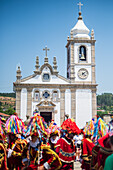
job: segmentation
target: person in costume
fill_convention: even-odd
[[[93,160],[92,165],[93,169],[97,169],[102,170],[104,169],[105,161],[108,156],[112,154],[113,150],[112,152],[110,141],[110,136],[112,136],[113,134],[108,133],[102,137],[98,140],[98,144],[95,148],[94,146],[92,153],[93,153]]]
[[[2,122],[0,118],[0,170],[8,170],[7,165],[6,151],[5,144],[4,146],[5,133],[2,127]]]
[[[92,150],[95,145],[92,141],[91,138],[90,134],[88,137],[88,135],[84,137],[82,143],[83,141],[82,148],[82,167],[81,165],[82,169],[86,170],[90,170],[91,168],[91,164],[92,154]]]
[[[55,131],[54,132],[50,134],[49,143],[51,147],[51,148],[54,152],[56,148],[56,144],[59,139],[59,135],[57,130]]]
[[[74,144],[72,140],[73,136],[73,134],[69,134],[68,131],[65,136],[61,137],[58,141],[56,145],[56,152],[58,155],[62,163],[62,165],[61,170],[65,170],[69,169],[67,170],[72,170],[74,169],[73,165],[75,158],[75,148]]]
[[[74,143],[73,138],[75,134],[79,134],[81,132],[79,128],[77,126],[73,119],[68,119],[64,121],[61,126],[62,130],[62,132],[65,132],[58,141],[56,145],[56,152],[58,155],[62,163],[62,165],[61,170],[73,170],[74,168],[74,163],[76,154],[75,151],[75,147]]]
[[[24,149],[26,146],[27,142],[23,141],[21,138],[21,133],[22,133],[19,121],[19,118],[15,115],[13,115],[7,120],[6,125],[7,133],[8,137],[7,154],[7,158],[8,168],[11,170],[21,170],[23,166],[22,161],[23,157],[23,153]]]
[[[81,146],[82,140],[83,138],[81,134],[77,135],[79,134],[75,135],[73,139],[76,147],[76,161],[80,161],[81,151]]]
[[[54,121],[55,120],[52,120],[49,127],[49,143],[51,147],[52,150],[55,151],[55,147],[58,140],[59,140],[60,130],[60,129]]]
[[[61,162],[58,156],[55,152],[50,149],[50,145],[46,144],[44,144],[41,142],[41,138],[39,137],[39,133],[36,131],[35,131],[31,133],[31,138],[29,150],[30,155],[29,160],[30,158],[30,164],[27,169],[28,170],[43,170],[47,169],[52,170],[56,170],[60,168],[61,166]]]

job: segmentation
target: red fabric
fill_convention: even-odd
[[[89,170],[91,169],[91,162],[92,150],[95,145],[94,144],[90,139],[84,138],[83,140],[83,144],[82,157],[83,159],[82,164],[81,168],[82,166],[82,169]]]
[[[83,141],[83,155],[82,153],[83,157],[85,155],[89,156],[92,155],[92,150],[95,145],[90,139],[84,138]]]
[[[73,163],[68,163],[66,164],[62,162],[62,166],[60,170],[73,170]]]
[[[98,168],[101,166],[104,167],[105,161],[107,157],[111,154],[112,154],[112,151],[110,152],[103,152],[101,148],[105,149],[103,150],[106,151],[108,151],[106,149],[109,149],[110,151],[111,146],[110,148],[110,143],[109,134],[106,134],[106,135],[99,139],[99,144],[101,145],[97,156]]]
[[[56,152],[58,153],[59,157],[61,160],[61,161],[65,162],[70,163],[75,160],[75,146],[72,146],[72,145],[71,141],[70,143],[71,139],[69,141],[65,138],[60,138],[57,143],[56,146]],[[72,157],[71,154],[74,154]]]
[[[51,168],[48,170],[54,170],[58,167],[59,167],[61,162],[59,161],[58,156],[59,155],[55,155],[55,152],[54,152],[50,149],[49,148],[46,144],[47,147],[45,147],[47,149],[42,149],[42,157],[40,161],[40,164],[39,165],[35,164],[39,162],[36,162],[37,158],[36,159],[37,151],[36,152],[35,148],[31,148],[30,153],[31,155],[32,153],[32,157],[30,157],[31,159],[30,164],[28,168],[28,170],[32,170],[34,167],[34,170],[37,169],[38,166],[44,165],[45,162],[47,162]],[[41,145],[42,148],[44,148],[44,146],[45,145]]]
[[[99,139],[98,142],[102,147],[106,147],[104,146],[108,143],[104,142],[106,143],[103,142],[108,138],[109,138],[109,133],[107,133],[107,134]],[[109,145],[108,147],[110,147]]]
[[[69,134],[70,133],[74,133],[77,134],[81,133],[81,131],[78,127],[75,122],[70,119],[68,119],[64,121],[61,126],[63,130],[67,130]]]

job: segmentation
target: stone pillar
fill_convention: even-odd
[[[71,119],[72,117],[75,121],[76,123],[76,90],[75,89],[71,89]]]
[[[70,47],[70,56],[71,54],[70,61],[70,78],[73,83],[75,78],[74,67],[74,44],[75,43],[71,42]]]
[[[93,89],[92,92],[92,118],[97,118],[95,117],[97,114],[97,107],[96,94],[96,89]]]
[[[20,114],[21,102],[21,88],[16,88],[16,112],[20,118]]]
[[[27,114],[30,118],[32,115],[32,88],[27,88]]]
[[[96,84],[94,83],[96,83],[95,72],[95,43],[92,43],[91,46],[91,54],[92,58],[91,56],[92,68],[92,83]]]
[[[62,124],[65,119],[65,91],[66,90],[62,89],[60,91],[60,124]]]

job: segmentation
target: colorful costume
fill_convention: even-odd
[[[7,120],[6,125],[7,132],[9,136],[9,137],[7,149],[7,158],[8,168],[11,170],[13,170],[15,168],[17,170],[21,170],[23,165],[22,166],[23,152],[27,143],[23,140],[17,137],[17,135],[19,135],[23,132],[22,128],[23,130],[23,126],[24,125],[20,124],[20,120],[17,115],[13,115]]]
[[[88,138],[84,138],[83,140],[82,155],[82,160],[83,158],[82,164],[82,168],[86,170],[90,170],[91,169],[91,165],[92,151],[93,147],[95,146],[93,142]]]
[[[62,168],[60,169],[65,170],[63,169],[67,170],[67,169],[69,170],[73,169],[73,163],[75,159],[75,146],[73,144],[71,139],[65,136],[65,137],[60,138],[57,143],[56,146],[56,152],[58,155],[62,163]]]
[[[95,147],[97,148],[94,148],[93,153],[93,161],[92,165],[93,169],[103,170],[104,168],[105,161],[108,156],[112,154],[112,152],[110,144],[110,139],[109,134],[107,134],[98,140],[99,143],[100,144]]]
[[[6,160],[7,162],[6,157],[6,152],[4,144],[3,145],[2,141],[0,141],[0,170],[8,170],[7,165],[7,163]]]
[[[56,170],[60,168],[61,166],[61,162],[58,156],[55,152],[51,150],[49,145],[45,144],[42,145],[38,138],[37,139],[35,143],[31,142],[30,141],[30,146],[29,150],[30,148],[29,154],[30,152],[30,164],[28,168],[26,169],[29,170],[37,170],[37,166],[38,167],[43,165],[46,169],[52,170]]]
[[[55,124],[53,119],[51,123],[50,122],[49,131],[49,137],[50,135],[49,139],[49,143],[51,147],[51,148],[54,152],[56,148],[56,144],[59,139],[60,129],[57,125],[56,122]]]
[[[44,120],[40,115],[36,113],[31,119],[29,124],[28,125],[27,131],[31,133],[30,134],[32,139],[30,142],[29,150],[30,156],[30,164],[27,170],[37,170],[39,166],[40,168],[42,165],[46,169],[52,170],[56,170],[60,168],[61,166],[61,162],[58,156],[55,152],[50,149],[50,145],[47,144],[43,144],[44,141],[46,143],[46,139],[48,131],[47,130],[47,126]]]
[[[7,165],[6,151],[5,144],[4,146],[5,136],[5,130],[4,132],[5,127],[3,128],[4,125],[2,121],[1,122],[1,117],[0,119],[0,170],[8,170]]]

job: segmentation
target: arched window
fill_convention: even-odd
[[[55,103],[58,99],[58,92],[57,91],[53,91],[53,100]]]
[[[82,61],[86,61],[86,47],[84,46],[80,46],[79,51],[79,60]]]
[[[35,91],[35,95],[34,96],[35,100],[39,101],[40,100],[40,96],[39,91]]]

